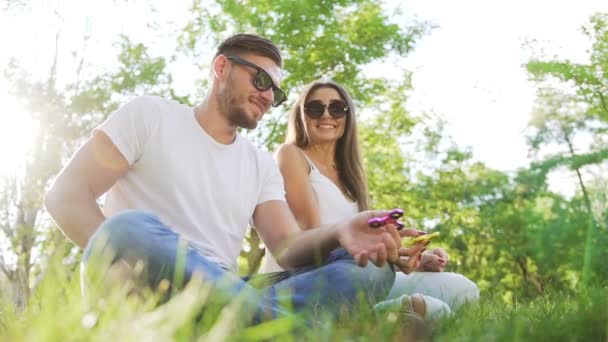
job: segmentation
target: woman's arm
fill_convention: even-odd
[[[310,167],[307,161],[303,151],[296,146],[291,144],[283,144],[278,149],[275,154],[276,159],[284,180],[286,195],[286,199],[289,207],[295,217],[299,227],[304,230],[320,227],[320,218],[318,201],[309,180]]]

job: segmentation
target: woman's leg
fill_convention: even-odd
[[[476,284],[462,275],[450,272],[415,272],[408,275],[401,273],[397,273],[394,284],[387,298],[388,299],[393,299],[405,294],[410,294],[418,293],[438,299],[448,304],[454,311],[463,304],[467,302],[476,302],[479,297],[479,290]]]
[[[374,308],[378,313],[387,312],[416,313],[425,320],[430,321],[435,321],[451,314],[451,310],[449,306],[441,300],[428,296],[417,293],[410,295],[404,294],[396,298],[386,300],[377,304]]]

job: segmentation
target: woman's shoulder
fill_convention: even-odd
[[[305,155],[302,149],[292,143],[285,143],[280,145],[276,150],[275,154],[275,158],[288,159],[294,160],[299,159],[305,160]]]
[[[285,143],[280,145],[277,149],[275,153],[275,158],[279,165],[283,165],[291,167],[303,168],[308,169],[308,163],[305,155],[302,149],[295,145],[291,143]]]

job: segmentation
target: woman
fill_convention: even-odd
[[[342,86],[330,81],[317,81],[307,86],[295,104],[289,119],[286,141],[277,151],[275,156],[284,178],[287,202],[301,229],[311,229],[350,217],[361,211],[368,209],[368,193],[359,151],[354,105],[348,93]],[[402,294],[394,298],[393,303],[385,303],[380,307],[397,306],[427,317],[438,310],[427,310],[428,306],[439,307],[441,312],[448,311],[447,305],[435,299],[418,295],[408,296]],[[425,245],[421,244],[408,248],[399,249],[400,261],[394,265],[407,274],[415,270],[419,265]],[[281,270],[272,257],[268,255],[262,268],[262,272],[269,272]],[[414,229],[404,229],[402,235],[407,236],[418,236],[425,233]]]

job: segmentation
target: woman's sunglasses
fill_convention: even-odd
[[[267,72],[260,67],[253,63],[247,61],[236,56],[229,56],[226,58],[235,63],[253,68],[258,71],[253,79],[253,84],[256,89],[260,91],[265,91],[272,88],[273,94],[273,101],[272,106],[276,107],[283,103],[286,99],[286,96],[284,92],[274,84],[271,78]]]
[[[328,111],[330,116],[336,119],[342,118],[347,115],[349,108],[347,104],[342,101],[334,101],[327,105],[323,104],[320,100],[314,100],[309,102],[304,105],[304,111],[310,118],[317,119],[323,116],[326,107]]]

